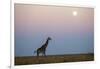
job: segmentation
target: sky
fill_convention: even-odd
[[[50,39],[48,46],[46,50],[46,54],[49,55],[54,55],[71,54],[78,54],[89,53],[93,53],[94,51],[94,10],[93,8],[77,7],[59,6],[53,6],[41,5],[23,4],[15,4],[14,7],[14,21],[15,37],[14,35],[15,41],[15,56],[37,56],[34,53],[35,50],[40,47],[45,43],[47,38],[50,37],[53,39],[51,41]]]

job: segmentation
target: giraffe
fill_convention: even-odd
[[[38,57],[41,52],[42,56],[46,56],[46,49],[48,45],[50,39],[51,41],[51,39],[52,38],[48,37],[45,43],[39,48],[35,51],[33,52],[38,54],[37,55]]]

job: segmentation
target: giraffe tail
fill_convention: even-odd
[[[34,54],[37,52],[35,49]]]

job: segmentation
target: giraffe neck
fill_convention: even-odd
[[[48,38],[45,44],[45,47],[47,47],[49,42]]]

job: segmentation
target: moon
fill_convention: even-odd
[[[77,14],[77,11],[74,11],[72,12],[73,16],[77,16],[78,12]]]

